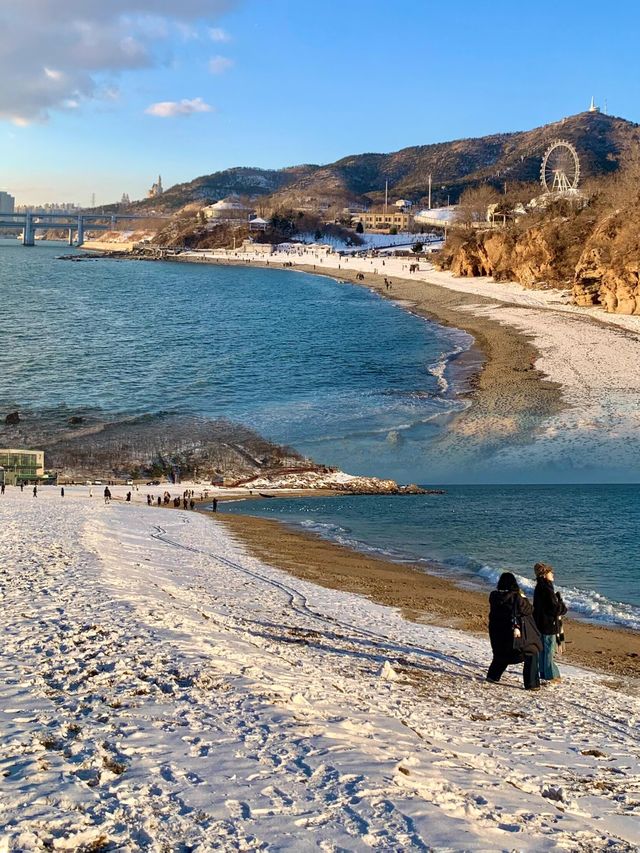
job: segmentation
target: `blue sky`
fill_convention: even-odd
[[[110,3],[80,0],[54,4],[49,0],[25,0],[2,11],[7,0],[0,0],[5,47],[0,52],[0,75],[11,83],[0,90],[0,188],[15,193],[19,202],[74,201],[87,205],[94,191],[99,204],[119,199],[123,191],[139,199],[160,171],[166,186],[234,165],[277,167],[307,162],[328,162],[354,152],[395,150],[405,146],[533,127],[586,109],[592,94],[613,113],[640,122],[639,79],[640,8],[633,3],[547,2],[530,3],[411,0],[327,0],[323,3],[285,0],[114,0]]]

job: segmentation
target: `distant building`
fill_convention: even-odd
[[[595,100],[593,96],[592,95],[590,106],[588,111],[594,113],[599,113],[600,111],[600,107],[599,107],[595,104]]]
[[[404,199],[398,199],[394,204],[395,207],[403,211],[407,211],[411,209],[413,205],[412,201]]]
[[[392,227],[402,231],[409,229],[413,224],[413,217],[410,213],[399,211],[394,207],[386,212],[383,210],[375,210],[359,214],[353,218],[353,223],[361,222],[365,230],[382,231],[389,231]]]
[[[147,198],[153,198],[161,196],[164,192],[161,179],[161,175],[158,175],[158,180],[154,183],[150,189],[147,194]]]
[[[0,214],[13,214],[15,211],[15,198],[11,195],[4,191],[0,191]]]
[[[28,213],[26,212],[37,213],[66,214],[72,214],[80,211],[82,209],[75,203],[54,203],[49,203],[29,205],[21,205],[16,207],[16,212],[21,213]]]
[[[125,205],[129,205],[130,203],[130,198],[128,194],[129,193],[123,193],[120,202],[120,204]]]
[[[17,449],[0,449],[0,482],[12,485],[22,482],[35,482],[44,478],[44,451]]]
[[[268,221],[260,217],[255,217],[249,220],[249,231],[261,231],[263,232],[267,230],[269,224]]]
[[[219,222],[243,220],[247,221],[254,212],[252,208],[243,203],[238,196],[230,196],[203,208],[202,213],[208,221],[214,220]]]

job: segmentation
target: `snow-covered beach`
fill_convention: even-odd
[[[285,850],[636,850],[640,842],[640,748],[638,744],[639,699],[633,685],[565,666],[562,685],[533,695],[524,692],[515,669],[499,687],[484,682],[489,644],[462,632],[407,622],[396,612],[349,593],[315,587],[256,560],[214,520],[197,514],[116,503],[105,507],[101,496],[73,486],[62,499],[56,489],[41,489],[38,498],[10,487],[0,501],[3,627],[1,849],[132,850]]]

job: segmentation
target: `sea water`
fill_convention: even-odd
[[[444,495],[388,496],[345,496],[288,500],[236,501],[219,505],[220,510],[256,515],[277,520],[369,554],[401,562],[411,562],[461,583],[488,590],[493,587],[502,571],[514,571],[525,591],[533,591],[533,564],[540,560],[554,565],[556,581],[572,611],[585,617],[640,630],[640,540],[634,533],[640,513],[640,486],[616,485],[474,486],[446,486]]]
[[[458,375],[451,365],[473,343],[469,335],[422,319],[361,287],[299,272],[240,267],[106,259],[66,261],[55,258],[70,251],[64,246],[41,245],[27,249],[14,241],[0,244],[0,299],[3,332],[0,347],[0,414],[6,410],[41,410],[59,407],[96,407],[112,416],[163,411],[190,412],[240,421],[276,442],[289,444],[318,461],[344,469],[407,481],[418,476],[425,449],[450,415],[466,406],[455,394]]]
[[[472,473],[471,468],[439,469],[438,440],[452,415],[468,405],[456,393],[465,385],[460,356],[468,355],[472,340],[467,334],[432,323],[363,288],[319,276],[281,270],[106,259],[73,261],[56,260],[58,255],[79,254],[60,244],[25,248],[15,240],[0,242],[0,417],[15,408],[23,413],[93,407],[112,417],[161,411],[188,412],[243,421],[274,441],[288,443],[317,460],[354,472],[418,482],[460,479]],[[274,516],[350,545],[401,560],[422,560],[429,571],[443,571],[464,582],[492,584],[498,572],[508,567],[530,582],[532,563],[541,559],[556,565],[558,580],[573,605],[587,615],[640,628],[640,547],[635,533],[640,512],[640,490],[634,486],[447,486],[447,494],[396,498],[368,497],[234,504],[234,508]]]

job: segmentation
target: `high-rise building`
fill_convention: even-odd
[[[0,214],[11,214],[15,212],[15,198],[11,195],[4,191],[0,191]]]

